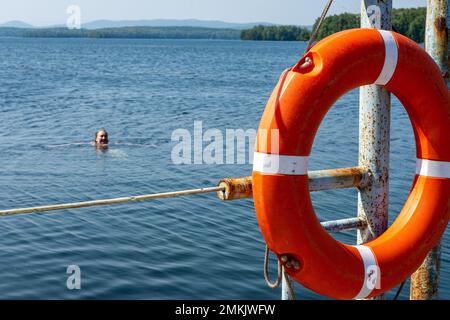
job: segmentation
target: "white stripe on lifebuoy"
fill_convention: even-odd
[[[385,47],[385,59],[383,67],[378,79],[373,83],[379,85],[386,85],[391,79],[396,69],[398,60],[398,48],[395,39],[390,31],[382,30],[378,30],[382,37],[384,41]]]
[[[283,87],[282,90],[281,94],[280,95],[280,100],[281,98],[284,94],[285,91],[289,86],[291,82],[295,75],[295,73],[294,72],[290,72],[290,75],[286,76],[289,78],[284,82],[286,82]]]
[[[309,156],[289,156],[285,155],[269,154],[265,153],[255,152],[253,160],[253,171],[254,171],[266,174],[274,174],[297,175],[306,175],[307,173],[308,162]]]
[[[438,161],[423,159],[417,159],[416,168],[416,174],[423,176],[433,177],[438,178],[450,178],[450,162]]]
[[[370,295],[374,289],[378,287],[380,283],[380,276],[381,278],[380,270],[377,264],[375,256],[373,252],[369,247],[362,245],[357,245],[359,246],[354,246],[359,252],[363,261],[364,269],[364,279],[363,284],[360,291],[357,296],[354,297],[354,299],[363,299]]]

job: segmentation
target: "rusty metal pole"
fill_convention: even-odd
[[[312,171],[308,171],[309,185],[309,191],[313,192],[346,188],[354,188],[366,186],[369,182],[370,177],[367,171],[358,167],[353,167],[349,168],[344,168]],[[251,175],[246,177],[230,178],[222,178],[219,182],[219,187],[223,188],[216,193],[221,200],[226,201],[248,198],[253,198],[253,190],[252,179]],[[0,211],[1,216],[4,211]]]
[[[290,281],[290,279],[287,279],[285,273],[283,269],[282,276],[282,283],[281,290],[282,294],[281,299],[284,300],[291,300],[292,298],[289,293],[289,288],[288,281]],[[294,284],[295,283],[291,282],[293,288],[294,288]]]
[[[449,0],[427,0],[427,7],[426,29],[425,46],[426,50],[439,66],[443,76],[446,80],[447,84],[450,88],[449,73],[449,52],[448,41],[449,39],[448,20],[450,16],[450,7]],[[423,263],[415,273],[411,276],[410,297],[411,300],[433,300],[438,299],[438,292],[440,269],[441,243],[440,243],[429,252]]]
[[[358,203],[358,217],[367,221],[368,228],[357,230],[357,243],[361,244],[371,240],[382,234],[387,228],[388,223],[389,167],[390,133],[390,93],[380,86],[375,85],[361,86],[360,93],[359,134],[359,166],[368,169],[372,175],[371,184],[359,190]],[[392,0],[361,0],[361,27],[391,30]],[[382,299],[382,295],[377,298]]]

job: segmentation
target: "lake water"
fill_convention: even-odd
[[[173,165],[170,152],[176,143],[171,140],[172,132],[180,127],[193,133],[194,121],[202,121],[203,129],[256,129],[267,99],[283,69],[295,64],[306,44],[298,42],[266,42],[165,40],[36,39],[0,38],[0,209],[99,199],[217,185],[219,178],[251,175],[251,164],[219,165]],[[280,299],[280,291],[266,287],[262,274],[264,243],[257,224],[252,199],[223,203],[211,194],[147,202],[0,218],[0,298],[11,299]],[[315,142],[310,163],[313,170],[357,165],[358,143],[358,89],[340,99],[325,118]],[[415,148],[411,126],[403,107],[394,100],[392,115],[390,198],[390,222],[394,219],[407,197],[415,171]],[[356,190],[341,190],[313,194],[314,205],[320,219],[327,220],[356,216]],[[450,299],[450,241],[448,231],[443,239],[440,298]],[[111,145],[107,152],[98,152],[89,143],[100,126],[109,130]],[[81,269],[81,290],[67,290],[68,265],[78,265]],[[324,298],[296,285],[299,300]],[[333,235],[339,240],[354,244],[356,231]],[[408,298],[409,284],[403,290],[401,298]]]

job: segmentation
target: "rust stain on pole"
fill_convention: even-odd
[[[448,23],[447,19],[448,11],[448,0],[428,0],[426,27],[426,32],[425,47],[427,51],[433,58],[440,68],[443,76],[448,82],[449,78],[448,59]]]
[[[218,197],[222,200],[233,200],[247,198],[253,198],[252,180],[252,176],[247,177],[235,178],[227,178],[221,179],[219,183],[219,187],[223,187],[226,189],[217,192]]]
[[[379,236],[387,229],[388,215],[389,175],[390,129],[390,93],[380,86],[370,85],[361,87],[360,92],[359,145],[359,166],[367,168],[372,176],[372,183],[366,187],[360,189],[358,200],[358,217],[367,221],[368,229],[358,231],[358,244],[369,241]],[[362,0],[361,11],[361,26],[365,27],[391,30],[392,0],[381,1],[377,0]]]
[[[439,276],[440,272],[440,267],[441,245],[439,244],[430,251],[423,263],[415,273],[411,276],[410,299],[413,300],[433,300],[438,299]]]
[[[445,32],[447,28],[447,23],[446,18],[441,16],[442,17],[437,17],[435,21],[435,27],[437,31],[441,33],[445,33]],[[441,36],[443,35],[438,35]]]
[[[309,188],[310,192],[321,191],[325,190],[346,188],[355,187],[359,188],[364,187],[369,184],[369,176],[368,172],[364,169],[360,167],[353,167],[349,168],[344,168],[325,170],[316,171],[312,171],[308,172],[309,182]]]

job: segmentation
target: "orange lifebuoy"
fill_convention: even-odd
[[[288,268],[288,273],[306,287],[320,294],[339,299],[364,298],[376,296],[399,284],[418,268],[431,248],[436,245],[446,228],[450,213],[450,95],[439,69],[429,55],[418,44],[395,32],[371,29],[354,29],[337,33],[319,42],[291,69],[285,72],[271,95],[260,122],[253,165],[253,186],[254,202],[259,225],[267,245],[279,258],[286,254],[300,262],[300,268]],[[336,100],[350,90],[368,84],[382,85],[397,96],[407,111],[414,129],[417,154],[417,170],[412,190],[401,213],[387,231],[376,239],[358,246],[347,245],[337,241],[324,230],[316,217],[311,201],[308,187],[307,164],[314,138],[322,119]]]

